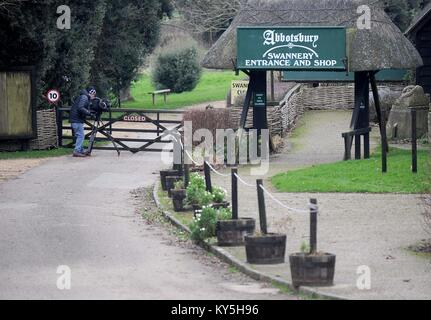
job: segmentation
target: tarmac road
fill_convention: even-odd
[[[163,229],[147,225],[136,212],[136,208],[131,198],[130,191],[136,188],[150,186],[156,181],[157,175],[153,174],[163,167],[159,153],[142,153],[133,155],[124,151],[119,159],[114,152],[95,151],[93,157],[84,159],[68,157],[52,159],[12,180],[0,183],[0,299],[198,299],[232,300],[241,299],[297,299],[237,273],[229,272],[226,265],[215,262],[215,258],[209,258],[199,249],[175,245]],[[67,266],[71,273],[71,290],[60,290],[57,285],[59,278],[64,279],[65,273],[57,274],[58,266]]]

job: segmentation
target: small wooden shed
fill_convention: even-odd
[[[425,92],[431,94],[431,3],[429,3],[414,19],[411,25],[406,32],[406,33],[415,45],[421,56],[424,62],[423,66],[418,68],[416,75],[417,84],[423,87]]]

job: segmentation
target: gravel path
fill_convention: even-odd
[[[0,184],[0,299],[139,299],[232,300],[297,299],[265,284],[257,282],[236,272],[212,257],[207,257],[205,252],[189,244],[179,245],[173,236],[157,225],[148,225],[140,215],[139,207],[151,207],[151,201],[135,196],[131,197],[131,190],[151,186],[156,182],[158,170],[163,166],[160,153],[142,153],[133,155],[124,151],[119,159],[114,152],[95,151],[93,157],[81,159],[68,156],[44,161],[41,165],[20,175],[18,179],[12,179]],[[71,272],[71,290],[59,290],[57,283],[60,276],[57,272],[59,266],[68,266]]]
[[[317,198],[320,209],[320,215],[318,227],[318,246],[320,250],[337,254],[336,286],[321,291],[356,299],[429,299],[431,295],[431,263],[429,259],[417,256],[406,250],[407,247],[429,237],[425,230],[422,214],[425,210],[423,197],[419,195],[379,194],[317,194],[295,193],[276,193],[270,187],[270,183],[266,180],[265,185],[272,190],[277,198],[291,207],[305,209],[310,198]],[[317,111],[307,113],[303,119],[302,124],[289,140],[284,154],[273,157],[267,178],[276,173],[320,163],[332,162],[341,160],[343,155],[343,141],[340,136],[350,122],[351,112],[335,111]],[[309,215],[290,212],[266,197],[269,231],[287,233],[287,254],[299,251],[302,240],[308,242],[309,228]],[[258,214],[255,188],[251,188],[240,185],[239,200],[240,216],[257,218]],[[356,287],[358,266],[368,266],[371,270],[371,290],[360,290]],[[286,264],[277,266],[254,266],[258,269],[290,280],[290,267]],[[230,193],[230,183],[227,179],[213,175],[214,184],[226,188]],[[248,183],[255,184],[256,177],[249,177],[249,170],[245,168],[239,171]],[[244,250],[239,248],[227,249],[241,259],[246,260]],[[372,138],[373,146],[376,147],[376,139]],[[374,129],[374,138],[379,130]]]
[[[13,179],[24,173],[29,170],[42,164],[47,159],[13,159],[11,160],[0,160],[0,182],[8,180]]]

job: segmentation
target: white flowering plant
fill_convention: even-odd
[[[187,188],[187,197],[186,201],[191,205],[197,205],[201,206],[209,204],[212,200],[212,199],[208,200],[208,196],[206,193],[206,189],[205,182],[204,178],[200,175],[196,173],[194,173],[190,176],[190,180],[189,184]]]
[[[202,241],[216,236],[216,226],[218,220],[226,220],[231,219],[232,215],[230,209],[215,209],[210,206],[205,206],[207,207],[203,207],[202,211],[196,214],[196,216],[189,225],[191,232],[191,239],[197,241]]]
[[[214,187],[216,188],[213,188],[213,193],[212,191],[213,199],[214,203],[223,203],[225,200],[227,193],[227,191],[222,188],[218,187]]]

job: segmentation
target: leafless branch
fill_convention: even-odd
[[[229,24],[236,15],[241,7],[247,0],[174,0],[174,6],[184,19],[185,23],[192,33],[215,32],[225,30]]]

